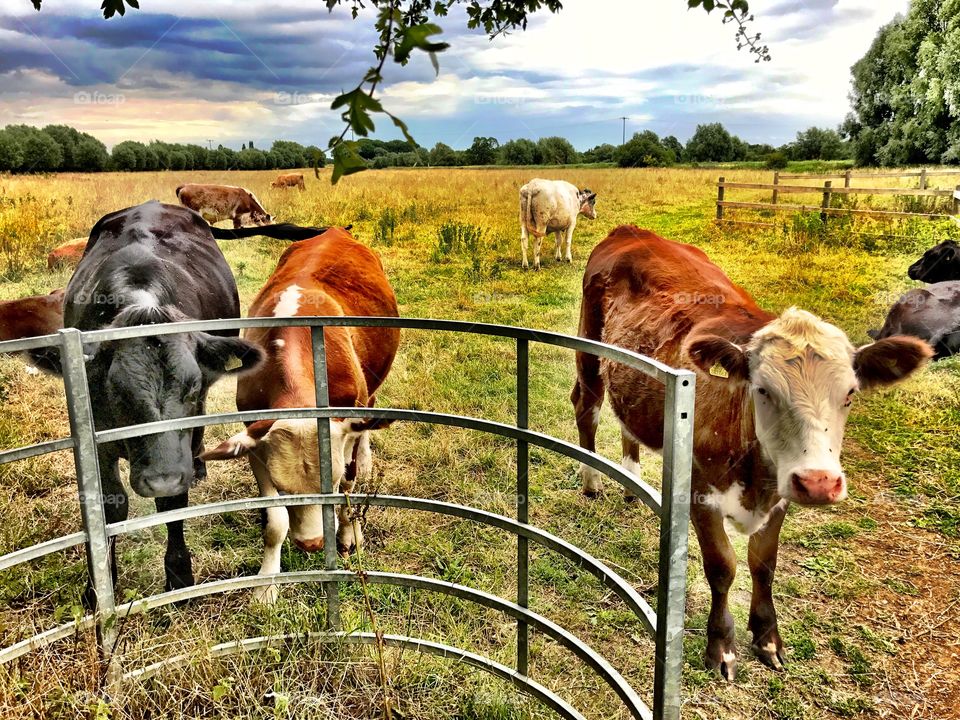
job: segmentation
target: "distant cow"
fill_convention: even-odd
[[[555,257],[558,262],[561,258],[561,243],[565,241],[565,260],[572,263],[572,239],[579,213],[590,219],[596,219],[596,194],[588,189],[580,190],[569,182],[538,179],[533,179],[519,189],[522,261],[524,269],[529,267],[527,256],[528,234],[534,235],[534,268],[540,270],[540,253],[542,240],[550,231],[556,235]]]
[[[931,284],[924,288],[912,289],[903,294],[891,308],[880,331],[868,330],[868,335],[876,340],[898,335],[907,335],[919,338],[929,343],[935,350],[935,361],[960,353],[960,281],[950,281]]]
[[[88,242],[88,238],[77,238],[66,242],[56,247],[48,254],[47,261],[48,269],[52,270],[61,267],[74,267],[79,263]]]
[[[104,216],[92,228],[88,248],[65,290],[64,325],[84,330],[126,327],[191,319],[204,320],[239,317],[240,309],[235,279],[206,222],[189,209],[153,201]],[[96,430],[204,414],[206,395],[211,384],[225,374],[251,369],[263,356],[254,344],[237,338],[234,330],[213,334],[198,332],[107,342],[86,348],[88,381],[95,396],[93,411]],[[155,498],[158,512],[186,507],[189,487],[207,474],[201,460],[203,427],[192,430],[170,431],[98,446],[98,458],[104,497],[112,500],[103,504],[108,523],[127,519],[127,492],[120,478],[119,459],[129,460],[129,484],[138,495]],[[165,560],[166,590],[193,584],[190,553],[184,541],[183,522],[169,522]],[[111,551],[115,573],[115,548]]]
[[[846,481],[839,459],[849,409],[856,391],[895,383],[910,375],[933,354],[928,344],[914,338],[894,336],[855,349],[843,331],[805,311],[790,307],[779,316],[763,311],[746,291],[735,285],[699,248],[670,241],[632,226],[619,227],[594,248],[585,269],[579,335],[647,355],[669,365],[697,369],[691,512],[713,598],[707,626],[706,664],[732,681],[736,670],[734,623],[727,606],[737,560],[724,522],[748,536],[753,590],[748,626],[753,634],[752,649],[763,663],[779,669],[784,651],[771,594],[780,530],[790,500],[810,506],[835,503],[847,497]],[[605,390],[622,428],[623,467],[638,474],[640,444],[659,451],[663,446],[664,388],[659,382],[622,364],[577,353],[577,379],[572,395],[581,446],[592,452]],[[581,472],[585,494],[595,494],[601,490],[600,473],[583,465]]]
[[[955,240],[946,240],[923,253],[925,254],[909,268],[908,275],[911,279],[931,283],[938,283],[955,280],[960,280],[960,250]]]
[[[313,239],[294,244],[282,255],[277,268],[251,305],[250,317],[327,316],[398,316],[397,301],[377,255],[339,228],[334,228]],[[222,460],[247,455],[262,495],[321,493],[318,468],[317,422],[312,419],[253,422],[243,431],[202,455],[203,460]],[[243,336],[265,348],[268,359],[259,369],[238,381],[237,406],[241,411],[316,406],[310,328],[306,327],[249,328]],[[373,407],[376,392],[389,372],[399,343],[399,329],[370,327],[348,328],[331,327],[324,330],[331,406]],[[306,552],[323,549],[321,506],[269,507],[264,532],[265,552],[260,574],[279,573],[281,547],[289,528],[295,543]],[[343,482],[345,492],[351,492],[357,471],[363,477],[372,471],[368,431],[382,426],[382,422],[346,418],[330,420],[333,480],[335,488]],[[360,541],[342,506],[338,512],[338,545],[343,552]],[[254,597],[265,603],[276,599],[275,587],[264,587]]]
[[[181,204],[195,211],[211,224],[224,220],[231,219],[236,229],[247,225],[267,225],[274,219],[264,209],[252,193],[244,188],[233,186],[198,184],[187,184],[178,187],[176,191],[177,197]]]
[[[304,175],[301,173],[288,173],[279,175],[276,180],[271,183],[271,187],[275,188],[298,187],[301,191],[305,189],[305,184]]]

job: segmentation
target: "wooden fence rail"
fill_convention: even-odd
[[[855,172],[849,169],[842,172],[811,174],[788,174],[777,171],[774,174],[773,184],[779,184],[780,179],[816,179],[821,180],[829,178],[844,178],[844,187],[849,188],[853,179],[860,178],[919,178],[919,186],[920,190],[927,189],[929,177],[954,176],[960,175],[960,170],[939,170],[922,168],[918,171],[912,172]]]
[[[869,188],[833,187],[831,180],[826,180],[822,187],[815,186],[781,185],[779,179],[785,177],[776,175],[772,184],[754,183],[726,182],[724,177],[719,177],[716,206],[716,217],[718,221],[758,225],[771,224],[736,220],[724,217],[725,208],[737,209],[770,210],[776,212],[819,212],[821,220],[825,225],[829,216],[854,215],[875,217],[944,219],[951,218],[958,221],[960,213],[960,184],[954,190],[921,188]],[[845,195],[864,194],[897,195],[915,197],[953,197],[952,215],[939,213],[921,213],[885,210],[842,208],[830,207],[833,194]],[[771,190],[772,202],[729,201],[725,197],[728,189]],[[821,205],[779,203],[779,193],[803,193],[807,194],[822,193]],[[960,172],[946,172],[942,174],[960,174]]]

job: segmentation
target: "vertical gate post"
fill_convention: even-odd
[[[529,372],[529,348],[527,339],[517,339],[517,428],[528,429],[529,401],[528,394]],[[528,445],[527,441],[517,440],[517,521],[526,524],[529,520],[529,460]],[[529,555],[528,541],[527,537],[517,536],[517,559],[518,605],[527,608],[529,601]],[[518,619],[517,632],[517,670],[522,675],[528,675],[529,643],[529,629],[527,623]]]
[[[920,172],[920,176],[919,187],[922,190],[927,189],[927,171],[926,167],[922,167]]]
[[[778,189],[780,172],[775,170],[774,174],[773,181],[774,188],[772,194],[772,204],[776,205],[778,203],[779,191]]]
[[[844,187],[847,188],[851,187],[851,180],[852,172],[850,169],[846,169],[844,176]],[[923,185],[920,186],[923,187]]]
[[[665,389],[662,501],[660,520],[659,569],[657,600],[656,655],[653,716],[655,720],[679,720],[685,605],[688,531],[691,501],[691,484],[695,387],[695,376],[692,372],[682,371],[668,378]]]
[[[718,221],[723,219],[723,204],[725,192],[724,183],[724,177],[720,176],[718,182],[718,189],[716,213],[716,218]]]
[[[823,194],[821,206],[821,220],[824,225],[826,225],[828,217],[827,210],[830,206],[832,191],[832,181],[828,180],[824,182]]]
[[[960,214],[960,185],[956,185],[953,197],[953,215],[956,215]]]
[[[117,639],[114,592],[110,562],[110,543],[107,533],[93,414],[84,358],[81,332],[74,328],[59,330],[62,353],[61,361],[70,429],[74,442],[74,455],[83,527],[86,537],[86,555],[90,584],[96,594],[97,640],[99,653],[108,686],[113,675],[110,665],[110,659]]]
[[[329,406],[329,392],[324,333],[324,326],[311,326],[311,333],[316,406],[320,408]],[[321,489],[322,494],[332,494],[334,490],[332,476],[330,422],[329,418],[318,418],[317,423]],[[325,570],[337,570],[336,526],[335,519],[336,511],[333,505],[326,504],[322,509]],[[339,582],[327,582],[323,583],[327,599],[327,622],[329,630],[340,630]]]

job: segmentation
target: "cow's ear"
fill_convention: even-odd
[[[264,353],[258,345],[239,338],[228,338],[215,336],[204,333],[199,333],[196,355],[198,364],[205,372],[217,377],[228,373],[233,374],[245,372],[253,369],[264,360]]]
[[[216,447],[206,450],[200,454],[199,459],[206,461],[228,460],[248,455],[267,434],[275,421],[271,420],[256,421],[243,431],[229,438]]]
[[[928,343],[913,337],[900,335],[885,338],[859,348],[854,356],[854,367],[861,389],[869,389],[893,384],[905,379],[922,366],[935,354]]]
[[[699,335],[687,343],[685,350],[685,354],[695,366],[703,372],[711,376],[737,382],[749,382],[749,362],[746,354],[740,346],[716,335]]]

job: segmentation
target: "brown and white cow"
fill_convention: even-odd
[[[304,175],[301,173],[286,173],[278,176],[271,184],[272,188],[298,187],[301,191],[305,190],[305,184]]]
[[[734,623],[726,604],[737,562],[724,523],[749,536],[749,565],[754,583],[749,620],[753,650],[763,663],[779,669],[785,656],[770,589],[776,565],[779,533],[789,502],[813,505],[836,503],[847,496],[846,479],[840,463],[840,450],[853,396],[857,391],[892,384],[910,375],[933,355],[929,345],[915,338],[891,337],[855,349],[842,330],[805,311],[791,307],[778,316],[764,311],[696,247],[673,242],[632,226],[618,227],[592,251],[584,277],[579,335],[629,349],[669,364],[698,370],[695,417],[692,516],[712,594],[705,662],[731,681],[736,671]],[[623,466],[637,474],[640,442],[655,451],[663,448],[663,385],[624,365],[577,353],[577,380],[572,393],[581,446],[594,451],[600,407],[606,393],[622,426]],[[599,472],[582,466],[583,491],[591,496],[601,491]]]
[[[52,270],[61,267],[75,267],[79,262],[82,257],[89,239],[84,237],[71,240],[64,243],[51,250],[47,258],[48,269]]]
[[[312,239],[298,242],[284,252],[277,268],[251,305],[250,317],[328,316],[398,316],[397,301],[377,255],[338,227]],[[262,497],[320,492],[316,420],[257,421],[201,457],[205,460],[220,460],[248,455]],[[310,329],[305,327],[251,328],[243,336],[266,349],[266,361],[254,372],[238,381],[237,406],[241,411],[316,406]],[[374,405],[375,394],[390,370],[399,342],[399,329],[371,328],[328,328],[324,330],[331,406],[366,407]],[[264,532],[265,552],[260,574],[279,573],[281,546],[289,529],[296,545],[309,552],[323,549],[321,506],[269,507]],[[343,418],[331,420],[331,458],[335,488],[343,482],[345,492],[351,491],[355,475],[369,476],[372,466],[368,432],[384,425],[378,421]],[[362,539],[342,506],[338,511],[338,545],[343,552]],[[268,603],[276,599],[276,587],[265,587],[255,593],[255,599]]]
[[[210,224],[229,219],[233,221],[234,228],[240,228],[246,225],[267,225],[273,221],[272,216],[266,212],[253,193],[241,187],[209,184],[185,184],[176,188],[176,195],[181,204],[197,212]]]
[[[596,219],[596,193],[587,188],[581,190],[569,182],[557,180],[533,179],[521,187],[519,192],[520,210],[522,265],[524,269],[528,267],[527,251],[529,234],[534,236],[534,269],[540,270],[540,256],[542,240],[549,233],[555,233],[555,259],[561,261],[561,246],[565,243],[565,260],[572,263],[572,238],[580,213],[590,219]]]

